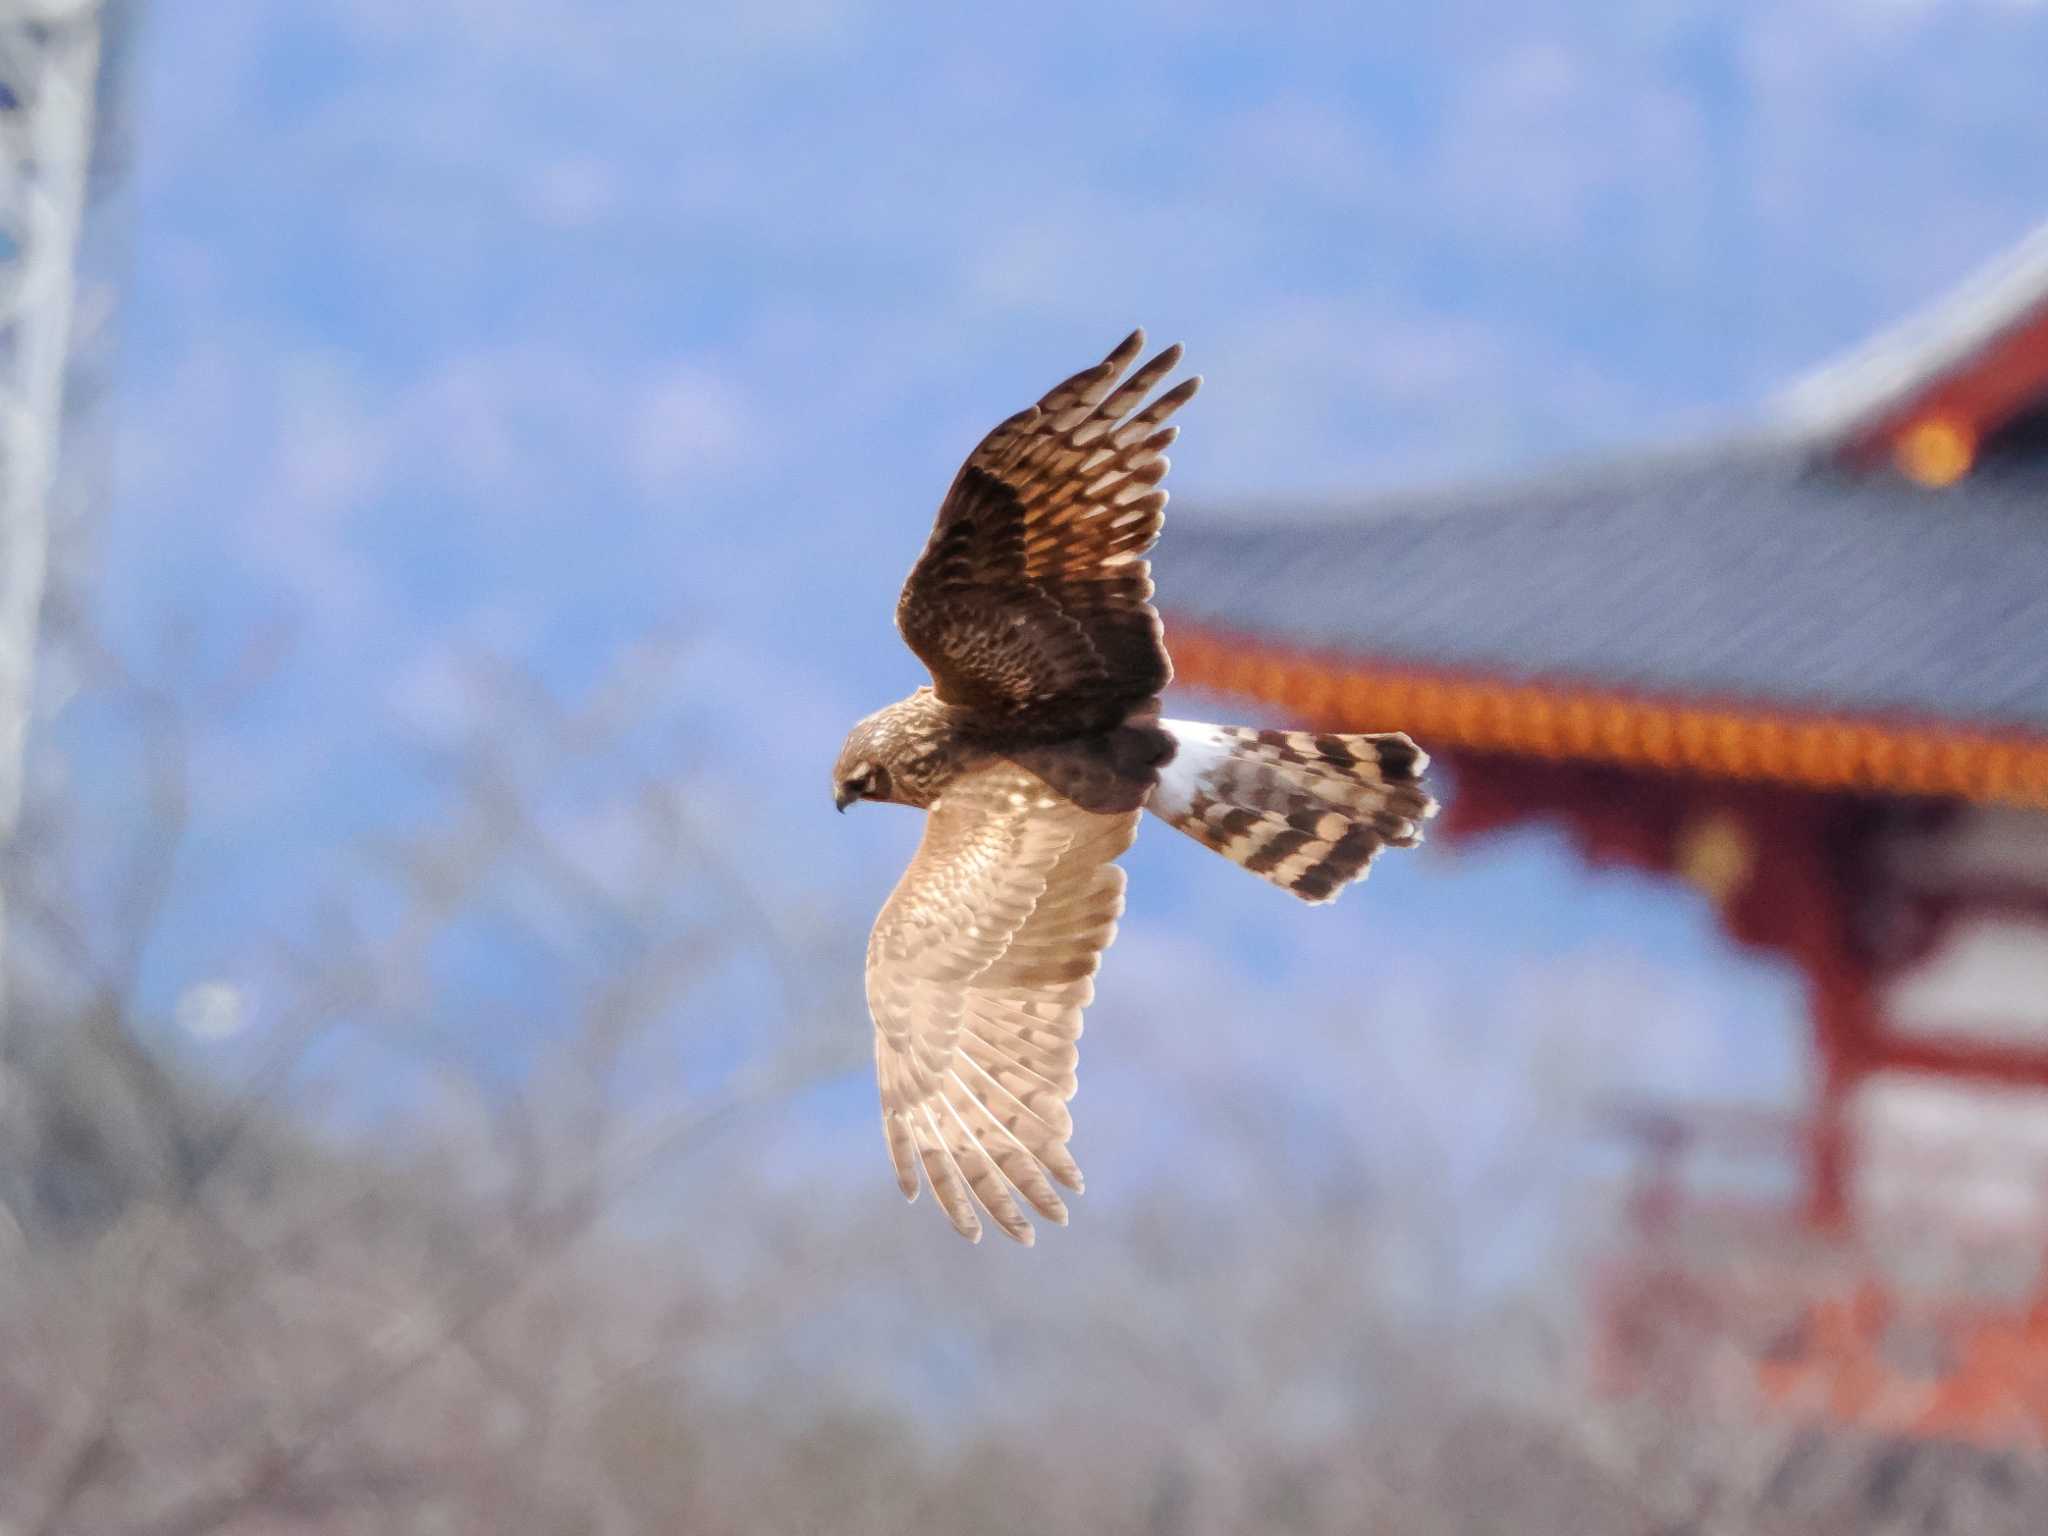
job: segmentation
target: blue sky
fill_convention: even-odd
[[[1790,376],[1940,290],[2042,217],[2048,7],[2011,0],[1247,6],[1200,1],[993,11],[838,0],[749,5],[495,0],[212,0],[153,10],[141,40],[117,474],[100,583],[121,646],[147,657],[168,620],[194,624],[201,670],[279,644],[267,683],[196,722],[193,832],[149,984],[163,1002],[195,978],[235,973],[265,933],[304,934],[325,895],[362,884],[362,839],[432,818],[442,801],[420,751],[476,724],[462,666],[497,654],[573,691],[649,634],[685,646],[628,770],[689,785],[757,864],[766,898],[862,930],[915,840],[907,815],[832,816],[825,774],[846,725],[917,680],[888,623],[895,592],[955,465],[984,429],[1141,323],[1205,374],[1169,482],[1190,515],[1506,471],[1729,424]],[[1440,1021],[1468,1017],[1486,1055],[1520,1024],[1627,1042],[1625,1077],[1643,1087],[1790,1095],[1801,1080],[1787,978],[1733,958],[1690,897],[1580,869],[1553,837],[1390,862],[1332,913],[1307,913],[1155,826],[1133,857],[1133,910],[1102,987],[1084,1072],[1100,1103],[1147,1094],[1139,1043],[1216,1073],[1248,1055],[1278,1084],[1341,1066],[1343,1029],[1311,1046],[1171,1030],[1159,990],[1191,985],[1276,1019],[1299,1007],[1343,1009],[1444,1082]],[[852,965],[839,979],[851,1030],[865,1029]],[[880,1156],[863,1120],[845,1154]]]

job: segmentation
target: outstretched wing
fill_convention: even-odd
[[[1124,875],[1113,863],[1133,839],[1138,813],[1100,814],[1083,810],[1018,765],[1002,763],[961,776],[930,809],[922,843],[872,930],[866,973],[885,1131],[900,1190],[915,1200],[920,1167],[954,1228],[974,1241],[982,1234],[976,1203],[1009,1236],[1028,1245],[1034,1233],[1012,1190],[1048,1219],[1064,1224],[1067,1211],[1046,1174],[1078,1193],[1082,1177],[1066,1147],[1083,1009],[1093,996],[1093,976],[1122,910]]]
[[[898,600],[898,626],[908,644],[930,669],[939,698],[1008,718],[1102,729],[1121,720],[1121,708],[1159,693],[1172,677],[1145,555],[1159,535],[1167,494],[1159,485],[1169,466],[1164,451],[1178,433],[1166,419],[1195,394],[1201,379],[1191,376],[1140,410],[1145,397],[1181,359],[1176,344],[1117,384],[1145,343],[1136,330],[1103,361],[1071,378],[993,430],[967,459],[942,505],[928,544]]]

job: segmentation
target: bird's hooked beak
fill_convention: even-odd
[[[835,786],[833,798],[836,810],[843,814],[849,804],[859,796],[849,792],[845,786]]]

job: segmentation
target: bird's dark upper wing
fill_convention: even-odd
[[[1167,493],[1159,487],[1169,465],[1163,451],[1177,435],[1166,419],[1197,391],[1200,377],[1190,377],[1141,408],[1146,396],[1180,361],[1181,348],[1170,347],[1118,384],[1145,342],[1137,330],[1100,363],[1071,378],[993,430],[967,459],[942,505],[929,543],[907,580],[898,605],[898,629],[931,671],[939,698],[1013,721],[1090,730],[1116,723],[1120,709],[1159,692],[1172,677],[1145,556],[1159,535]]]

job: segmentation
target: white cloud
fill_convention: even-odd
[[[627,194],[617,170],[600,159],[586,155],[568,155],[548,161],[535,169],[529,188],[529,204],[536,216],[544,222],[562,228],[584,229],[590,227],[621,206]]]
[[[733,382],[704,367],[681,363],[642,383],[630,405],[626,444],[630,464],[645,495],[660,496],[687,486],[696,474],[728,468],[755,448],[756,430]]]
[[[210,980],[187,987],[181,995],[176,1010],[176,1019],[179,1027],[195,1038],[209,1042],[224,1040],[240,1033],[246,1024],[246,1000],[242,989],[234,983],[221,980]]]

